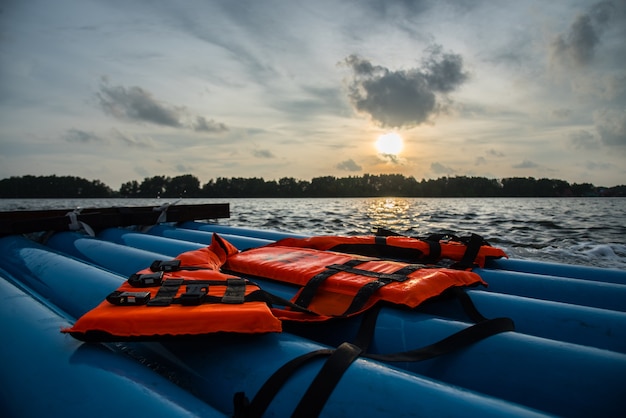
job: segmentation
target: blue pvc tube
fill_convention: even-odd
[[[621,386],[622,374],[626,375],[626,356],[613,352],[538,338],[516,333],[507,333],[494,336],[452,355],[420,363],[402,364],[406,369],[454,384],[553,413],[567,415],[597,412],[603,408],[610,416],[615,405],[623,403]],[[415,312],[388,309],[386,314],[381,316],[375,344],[383,352],[398,351],[426,345],[450,334],[468,325]],[[110,262],[102,267],[116,270],[122,274],[132,274],[124,267],[125,247],[101,241],[97,247],[90,250],[109,254]],[[75,243],[84,240],[98,241],[69,234],[57,234],[57,240],[48,243],[59,249],[69,246],[91,248],[85,245]],[[173,256],[181,252],[176,240],[154,237],[153,245],[162,245],[162,253]],[[344,336],[354,331],[356,325],[354,321],[341,330]],[[550,387],[551,391],[537,390],[539,375],[542,385]],[[151,254],[146,254],[143,259],[146,266],[154,259]],[[275,291],[267,282],[260,282],[268,291]],[[577,393],[586,393],[585,397],[572,396]],[[567,379],[562,375],[565,369],[568,373]],[[187,248],[188,243],[183,243],[183,248]],[[312,334],[307,336],[321,338]]]
[[[207,232],[215,232],[221,234],[225,234],[238,235],[247,237],[265,239],[275,241],[288,237],[301,238],[306,238],[306,235],[277,231],[265,230],[260,230],[248,228],[236,227],[222,225],[209,223],[204,223],[191,221],[180,223],[180,228],[204,231]]]
[[[493,269],[498,269],[528,273],[548,275],[586,280],[619,284],[626,285],[626,271],[622,270],[585,266],[561,264],[531,260],[511,259],[494,259],[487,261],[486,268]]]
[[[509,271],[475,268],[473,271],[481,276],[489,285],[487,291],[514,295],[599,308],[626,312],[626,285],[565,278],[561,277]]]
[[[83,344],[66,335],[61,334],[59,330],[70,325],[67,320],[10,283],[0,276],[0,326],[3,342],[0,346],[0,357],[2,361],[2,370],[0,374],[0,410],[4,417],[159,417],[224,417],[226,416],[146,367],[99,344]]]
[[[171,369],[170,378],[189,384],[196,396],[225,413],[232,414],[232,395],[240,390],[252,396],[275,370],[291,358],[325,347],[289,334],[253,335],[219,335],[203,340],[143,344],[146,361],[152,364],[161,362]],[[368,416],[374,411],[381,416],[424,416],[428,417],[472,415],[488,417],[513,416],[543,416],[536,411],[505,401],[455,387],[366,360],[358,358],[344,375],[322,412],[322,416],[342,416],[349,414]],[[40,282],[41,297],[57,300],[56,294],[63,291],[57,286],[74,287],[78,293],[93,289],[100,294],[112,290],[108,279],[101,281],[100,275],[107,276],[111,274],[91,266],[92,272],[79,279],[75,277],[63,278],[64,274],[79,262],[50,251],[44,253],[31,251],[42,249],[37,245],[21,238],[0,239],[0,265],[25,274],[15,278],[25,283]],[[321,366],[320,362],[315,362],[301,369],[282,389],[268,411],[266,416],[284,416],[290,413],[308,385]],[[107,255],[114,269],[124,265],[124,257],[118,258],[117,248],[124,252],[125,248],[110,243],[89,239],[100,244],[99,250]],[[51,241],[90,251],[94,246],[81,244],[76,234],[66,233]],[[65,311],[80,311],[89,309],[79,297],[64,301],[68,306],[58,306]],[[152,253],[145,253],[144,260],[152,257]]]
[[[206,231],[177,228],[163,224],[152,226],[146,233],[147,234],[186,241],[200,243],[208,246],[211,242],[212,233]],[[241,250],[262,246],[273,242],[272,240],[248,237],[244,237],[240,235],[226,234],[219,234],[224,238]]]

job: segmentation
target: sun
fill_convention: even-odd
[[[401,136],[394,132],[390,132],[379,136],[375,144],[376,148],[380,154],[391,155],[398,155],[402,150],[404,146],[403,140]]]

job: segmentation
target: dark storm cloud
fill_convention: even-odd
[[[374,65],[369,61],[356,55],[351,55],[343,61],[353,71],[353,78],[348,87],[348,96],[356,111],[369,114],[373,120],[383,127],[408,127],[418,125],[426,121],[441,110],[440,100],[464,83],[468,76],[463,70],[462,58],[459,54],[443,53],[440,46],[433,46],[427,50],[428,56],[423,62],[421,68],[393,71],[380,65]]]
[[[109,85],[105,79],[96,95],[98,101],[104,112],[119,119],[140,122],[147,122],[163,126],[192,129],[201,132],[222,132],[228,130],[227,126],[204,117],[191,115],[184,107],[178,107],[156,100],[148,91],[136,86],[129,87]],[[193,120],[189,125],[185,120]]]
[[[600,41],[600,37],[606,26],[610,24],[611,18],[616,8],[612,1],[604,1],[594,5],[588,12],[581,14],[577,16],[566,34],[562,34],[557,37],[553,43],[553,54],[558,58],[562,60],[574,62],[575,64],[582,65],[588,64],[592,59],[596,48]]]
[[[336,168],[340,170],[353,172],[360,171],[362,170],[362,166],[358,165],[353,159],[348,159],[337,164]]]

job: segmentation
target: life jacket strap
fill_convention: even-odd
[[[402,282],[408,279],[408,276],[412,273],[427,266],[412,264],[406,266],[395,272],[390,274],[377,273],[369,271],[366,272],[369,274],[362,274],[366,270],[354,269],[348,269],[344,270],[352,273],[375,277],[375,280],[366,284],[360,288],[349,306],[342,316],[348,316],[360,311],[367,303],[377,290],[384,286],[393,282]],[[376,273],[373,275],[370,273]]]
[[[437,342],[430,345],[412,350],[387,354],[366,353],[374,335],[377,319],[381,306],[377,305],[364,313],[354,344],[363,350],[361,356],[372,359],[385,362],[416,362],[430,359],[462,349],[491,336],[504,332],[515,330],[514,322],[509,318],[498,318],[488,319],[479,314],[482,320]],[[468,295],[467,300],[471,303]]]
[[[462,270],[470,269],[477,266],[475,261],[480,251],[481,246],[486,244],[486,241],[479,235],[475,234],[471,234],[468,240],[465,240],[466,250],[461,260],[453,264],[451,268]]]
[[[326,361],[299,402],[291,417],[318,417],[326,402],[350,365],[357,359],[361,352],[361,348],[349,343],[343,343],[336,349],[322,349],[307,353],[291,360],[278,369],[261,387],[250,403],[243,392],[236,393],[234,397],[235,410],[234,418],[259,418],[263,415],[278,392],[282,387],[297,370],[312,361],[321,357],[329,357]]]
[[[295,302],[295,304],[306,308],[310,305],[319,287],[326,279],[339,272],[339,270],[326,268],[327,269],[311,278],[303,288],[299,296]],[[363,263],[363,260],[353,259],[343,264],[347,267],[354,267]]]
[[[367,303],[375,292],[382,287],[393,282],[403,282],[407,280],[410,274],[420,269],[429,267],[421,264],[410,264],[392,273],[382,273],[356,268],[360,265],[368,261],[366,260],[353,259],[341,264],[335,264],[327,266],[325,270],[311,278],[303,288],[295,303],[302,307],[308,307],[315,296],[320,285],[327,279],[333,275],[341,272],[345,272],[373,278],[376,279],[362,286],[357,292],[350,305],[347,309],[341,316],[348,316],[360,311]]]
[[[167,279],[161,283],[161,285],[155,297],[148,302],[146,306],[169,306],[172,302],[178,292],[180,286],[184,283],[185,279]]]
[[[377,304],[363,315],[354,343],[343,342],[337,349],[323,349],[310,352],[295,358],[281,366],[262,386],[250,402],[243,391],[234,395],[235,418],[260,418],[265,412],[280,389],[298,369],[320,357],[328,358],[302,397],[291,417],[317,417],[322,411],[325,404],[347,369],[359,356],[385,362],[415,362],[424,361],[462,349],[491,336],[508,331],[514,331],[514,322],[509,318],[485,319],[477,310],[466,293],[467,299],[461,302],[465,306],[472,306],[470,316],[476,319],[483,318],[479,322],[430,345],[412,350],[388,354],[372,354],[367,351],[372,340],[381,306]],[[457,297],[465,292],[459,291]]]

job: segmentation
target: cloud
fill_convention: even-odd
[[[348,159],[336,165],[336,168],[340,170],[349,171],[354,172],[363,170],[362,169],[362,167],[356,163],[353,159]]]
[[[103,110],[108,114],[117,118],[126,120],[148,122],[160,125],[175,127],[182,127],[180,121],[181,113],[181,109],[177,108],[161,103],[154,99],[150,93],[137,86],[126,88],[122,86],[111,86],[107,83],[103,83],[100,87],[100,91],[96,95]]]
[[[429,56],[423,61],[423,72],[431,90],[438,92],[448,93],[453,91],[465,82],[469,75],[463,71],[463,61],[461,56],[457,54],[447,53],[443,53],[441,45],[433,45],[427,49]]]
[[[594,112],[594,121],[597,130],[603,143],[610,146],[622,146],[626,145],[626,110],[619,110],[605,109],[600,111]]]
[[[480,156],[475,159],[475,165],[477,166],[481,165],[485,165],[487,164],[487,160],[484,157]]]
[[[570,134],[570,142],[574,148],[579,149],[597,149],[599,145],[598,140],[589,132],[585,130],[580,130]]]
[[[613,164],[604,162],[596,162],[588,161],[586,164],[586,168],[592,171],[601,170],[601,171],[610,170],[614,168]]]
[[[194,171],[194,170],[193,166],[188,165],[180,163],[175,165],[175,170],[180,173],[190,173]]]
[[[193,126],[193,130],[200,132],[221,132],[228,131],[228,127],[222,123],[218,123],[213,120],[208,120],[202,116],[198,116],[194,125]]]
[[[411,127],[425,122],[441,110],[440,100],[464,83],[469,76],[463,70],[462,58],[459,54],[443,53],[440,46],[435,45],[427,49],[428,57],[424,59],[421,68],[393,71],[382,66],[374,65],[369,61],[356,55],[350,55],[342,62],[352,70],[353,77],[348,87],[348,96],[355,109],[359,112],[369,114],[373,121],[384,127]]]
[[[376,155],[378,158],[386,163],[388,163],[394,165],[401,165],[405,164],[406,160],[394,154],[380,153]]]
[[[552,111],[552,115],[557,118],[562,119],[566,119],[570,117],[572,113],[571,109],[561,108],[559,109],[555,109]]]
[[[527,168],[536,168],[540,166],[536,163],[532,161],[528,160],[523,160],[523,162],[512,166],[514,168],[522,169]]]
[[[431,163],[430,170],[436,174],[451,174],[455,172],[455,170],[438,162],[433,162],[435,163]]]
[[[72,129],[67,130],[64,136],[64,139],[69,142],[80,143],[86,144],[89,143],[103,143],[107,141],[94,133],[72,128]]]
[[[591,62],[597,46],[600,42],[602,33],[610,21],[615,9],[613,2],[609,1],[603,1],[594,5],[588,12],[578,15],[574,21],[570,26],[567,34],[561,34],[552,42],[552,52],[553,56],[565,64],[572,63],[579,65],[585,65]]]
[[[192,115],[183,107],[175,106],[156,100],[149,92],[138,86],[127,87],[110,85],[105,78],[102,83],[99,90],[96,94],[100,105],[106,114],[122,120],[141,122],[146,122],[169,127],[190,129],[200,132],[223,132],[229,130],[225,124],[206,119],[205,117]],[[186,123],[189,119],[192,123]]]
[[[498,157],[503,157],[506,155],[500,151],[499,151],[495,149],[489,149],[487,152],[488,155]]]
[[[155,146],[154,141],[148,136],[142,136],[140,137],[125,133],[118,130],[119,129],[112,129],[113,136],[119,140],[126,145],[131,147],[146,148],[154,148]]]
[[[262,150],[254,149],[256,150],[252,150],[252,154],[256,157],[258,158],[269,159],[275,158],[275,157],[271,151],[267,150]]]

